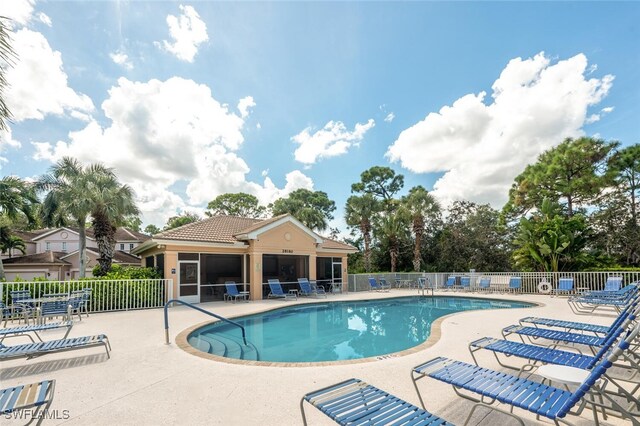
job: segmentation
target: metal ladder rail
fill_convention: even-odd
[[[241,325],[235,322],[223,317],[213,313],[205,310],[194,305],[177,299],[170,299],[164,306],[164,318],[165,336],[166,344],[170,344],[169,333],[168,311],[168,307],[173,303],[178,303],[186,306],[208,315],[216,318],[220,320],[236,326],[240,328],[242,333],[242,336],[245,346],[249,346],[248,345],[246,338],[245,328]]]

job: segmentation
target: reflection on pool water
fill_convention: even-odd
[[[313,362],[346,360],[378,356],[401,351],[421,344],[429,337],[432,323],[438,318],[452,313],[469,310],[532,307],[531,303],[459,297],[425,297],[416,296],[364,301],[332,302],[295,305],[262,313],[232,319],[246,328],[247,345],[243,344],[240,329],[227,323],[219,322],[205,326],[194,331],[188,336],[188,343],[202,351],[231,358],[277,362]]]

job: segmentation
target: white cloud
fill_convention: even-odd
[[[361,141],[368,130],[375,126],[374,119],[369,119],[367,123],[357,123],[352,131],[348,131],[344,123],[337,121],[330,121],[321,129],[311,135],[312,128],[308,127],[298,134],[292,137],[291,140],[300,145],[295,151],[294,154],[296,160],[307,165],[312,164],[323,158],[328,158],[344,154],[353,146],[358,146]]]
[[[12,132],[10,128],[6,131],[0,131],[0,165],[9,161],[2,155],[8,148],[17,149],[21,148],[21,144],[19,141],[12,139]]]
[[[614,108],[615,107],[605,107],[601,109],[601,112],[604,113],[609,113],[613,112]]]
[[[516,176],[542,152],[560,143],[565,137],[576,137],[584,134],[582,127],[589,119],[587,115],[589,107],[599,103],[609,93],[614,77],[609,74],[601,78],[586,79],[587,59],[583,54],[552,64],[543,52],[532,58],[526,59],[517,58],[510,61],[492,87],[492,103],[484,104],[486,93],[464,95],[449,106],[443,106],[438,113],[430,113],[421,121],[403,131],[387,151],[387,158],[416,173],[446,172],[434,185],[434,192],[445,204],[453,200],[462,199],[490,203],[495,207],[501,207],[508,197],[508,190]]]
[[[261,124],[258,122],[256,125],[256,127],[258,130],[261,129]]]
[[[38,18],[41,22],[50,27],[52,26],[52,22],[50,17],[44,13],[43,12],[39,12],[37,15]]]
[[[241,118],[246,118],[249,114],[249,108],[255,107],[256,105],[255,101],[254,101],[253,97],[249,96],[246,97],[241,99],[238,103],[237,107],[241,114]]]
[[[193,211],[222,193],[242,191],[255,195],[263,202],[267,203],[296,189],[313,187],[312,180],[297,170],[287,174],[285,188],[277,188],[269,178],[265,177],[263,184],[247,181],[246,176],[251,169],[236,153],[244,141],[242,130],[245,123],[242,117],[231,112],[228,107],[213,98],[208,87],[177,76],[165,81],[133,82],[123,77],[109,91],[109,95],[101,107],[111,124],[105,128],[93,119],[83,129],[70,133],[68,141],[48,142],[35,142],[36,159],[54,161],[63,156],[72,156],[87,164],[98,160],[115,169],[120,179],[135,188],[145,221],[158,224],[180,211]],[[186,200],[173,189],[174,184],[186,183]]]
[[[64,71],[60,52],[52,50],[44,36],[40,33],[23,28],[13,34],[13,46],[19,58],[13,66],[7,69],[6,76],[9,86],[6,91],[5,99],[16,121],[20,122],[27,119],[33,119],[42,120],[47,114],[62,115],[66,112],[78,111],[85,113],[93,112],[94,106],[90,98],[82,93],[78,93],[68,86],[67,75]]]
[[[395,116],[396,115],[392,112],[390,112],[384,119],[385,122],[392,122],[394,120]]]
[[[182,14],[178,17],[169,14],[166,19],[171,37],[174,41],[170,42],[164,39],[161,45],[167,51],[175,55],[178,59],[189,62],[193,62],[195,55],[197,54],[199,45],[208,40],[206,24],[201,20],[195,9],[191,6],[179,5]]]
[[[120,51],[116,51],[109,54],[110,58],[112,59],[114,63],[120,65],[126,69],[129,70],[133,69],[133,65],[129,60],[128,55]]]
[[[0,15],[8,18],[18,24],[25,25],[32,19],[35,1],[36,0],[6,0],[1,2],[0,3]],[[12,25],[10,21],[8,25]]]

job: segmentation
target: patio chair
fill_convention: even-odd
[[[33,325],[27,325],[0,329],[0,343],[7,337],[27,336],[34,344],[35,342],[29,333],[33,333],[41,343],[43,341],[38,333],[41,331],[50,330],[67,327],[67,331],[62,339],[66,339],[72,327],[73,323],[72,321],[65,321],[56,323]]]
[[[28,321],[27,310],[21,305],[11,305],[7,306],[2,302],[0,302],[0,313],[1,315],[0,322],[4,321],[4,327],[6,327],[8,320],[12,320],[12,321],[16,319],[20,320],[24,319],[26,324]]]
[[[470,291],[471,289],[471,278],[467,276],[464,276],[460,278],[460,286],[463,291]]]
[[[268,284],[270,288],[270,292],[267,298],[284,298],[285,300],[292,299],[297,299],[297,295],[294,293],[284,293],[280,283],[278,279],[268,279]]]
[[[111,349],[109,341],[105,334],[98,335],[69,338],[33,343],[24,344],[9,346],[0,343],[0,361],[23,358],[30,359],[49,354],[102,346],[104,347],[108,358],[110,358],[110,351]]]
[[[590,372],[584,371],[584,378],[574,392],[516,376],[443,357],[437,357],[412,369],[411,375],[416,391],[423,406],[425,406],[416,382],[426,376],[452,385],[457,395],[475,402],[465,424],[469,422],[476,409],[482,406],[515,418],[523,426],[523,420],[511,412],[504,411],[491,406],[496,401],[505,404],[524,409],[553,420],[557,425],[559,421],[566,423],[564,417],[568,414],[580,415],[587,405],[592,406],[595,425],[599,424],[597,410],[599,408],[615,411],[623,417],[629,418],[636,425],[640,424],[631,409],[638,402],[633,402],[627,407],[623,407],[620,402],[604,389],[604,385],[600,380],[623,352],[628,349],[628,342],[636,339],[638,335],[638,328],[627,332],[608,357],[603,358]],[[477,394],[480,398],[460,393],[459,388]],[[578,404],[575,412],[569,411]],[[604,404],[605,399],[609,404]]]
[[[447,280],[444,285],[444,289],[447,290],[452,290],[455,288],[456,284],[457,277],[455,276],[449,276],[447,279]]]
[[[491,290],[490,286],[491,282],[491,278],[489,277],[482,277],[479,282],[478,289],[480,291],[489,291]]]
[[[620,316],[614,323],[613,329],[606,335],[602,336],[567,332],[559,330],[547,329],[517,325],[512,325],[504,328],[501,332],[505,341],[509,335],[515,334],[519,336],[524,344],[524,335],[533,343],[538,339],[550,340],[554,342],[559,342],[573,344],[580,344],[591,347],[592,352],[594,347],[599,348],[605,345],[609,336],[619,328],[626,330],[636,317],[627,311]]]
[[[39,308],[37,308],[37,315],[39,322],[46,323],[46,319],[50,317],[61,317],[66,318],[67,321],[72,321],[72,316],[73,306],[69,301],[61,300],[56,301],[48,301],[42,302]]]
[[[522,277],[518,277],[512,276],[509,280],[508,287],[508,291],[516,293],[517,292],[519,293],[522,289]]]
[[[314,281],[315,282],[310,282],[310,284],[312,292],[315,292],[318,296],[323,295],[326,299],[327,295],[327,294],[324,287],[325,286],[319,285]],[[337,284],[334,288],[338,288]]]
[[[18,306],[22,307],[24,315],[28,318],[34,316],[36,312],[34,303],[24,301],[32,298],[29,290],[15,290],[9,292],[11,299],[12,306]]]
[[[40,415],[39,411],[42,410],[44,414],[48,409],[53,399],[55,390],[55,380],[46,380],[41,382],[7,388],[0,390],[0,416],[8,419],[12,418],[27,419],[31,420],[26,424],[30,424],[37,419],[36,425],[40,425],[46,416],[46,415]],[[17,414],[21,411],[26,411],[25,415]],[[13,416],[10,414],[17,413]]]
[[[323,288],[320,293],[318,288],[314,289],[311,284],[307,278],[297,278],[300,290],[300,295],[305,296],[313,296],[318,297],[321,295],[326,298],[327,296]]]
[[[82,316],[81,316],[83,304],[83,293],[82,289],[81,291],[70,297],[68,302],[71,308],[71,316],[78,315],[79,320],[82,321]]]
[[[623,277],[615,276],[611,276],[609,277],[608,277],[603,291],[608,292],[617,291],[621,289],[623,280]]]
[[[225,301],[230,300],[234,303],[239,299],[243,299],[247,303],[249,294],[248,292],[239,292],[236,283],[233,281],[225,281],[226,292],[223,296]]]
[[[538,326],[561,328],[567,331],[573,330],[589,332],[600,334],[607,334],[617,325],[618,321],[614,321],[611,325],[607,326],[588,323],[571,321],[540,317],[533,317],[525,317],[519,320],[520,325],[531,324],[537,327]],[[625,312],[632,309],[638,309],[637,303],[628,305],[618,316],[617,319]],[[637,312],[633,314],[637,316]]]
[[[564,277],[559,279],[556,288],[551,289],[551,295],[559,296],[560,294],[564,294],[568,295],[574,293],[574,281],[573,277]]]
[[[640,296],[637,283],[632,283],[620,290],[611,292],[605,292],[606,294],[601,294],[604,292],[599,292],[596,294],[590,293],[583,295],[568,298],[568,303],[573,312],[577,314],[592,314],[599,309],[605,309],[614,310],[619,313],[630,304],[637,300]]]
[[[386,281],[383,281],[383,279],[380,279],[380,283],[377,282],[375,278],[369,276],[368,280],[370,285],[370,291],[384,292],[388,292],[390,290],[390,286],[386,285]]]
[[[487,350],[493,352],[497,362],[504,367],[518,370],[529,371],[539,363],[568,366],[588,370],[592,369],[611,349],[624,330],[619,327],[608,335],[604,343],[594,355],[585,355],[580,352],[576,352],[561,350],[554,347],[548,347],[486,337],[471,342],[468,347],[475,364],[479,365],[474,354],[481,350]],[[498,352],[508,357],[516,357],[528,360],[528,364],[522,367],[513,366],[502,362],[498,356]],[[637,370],[638,362],[624,355],[626,359],[630,361],[633,370]]]
[[[452,424],[428,412],[386,392],[364,382],[354,378],[309,393],[303,396],[300,403],[303,425],[308,425],[304,409],[304,401],[308,402],[340,425],[450,425]]]

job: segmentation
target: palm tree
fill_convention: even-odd
[[[99,175],[96,184],[96,192],[92,193],[94,205],[91,214],[94,233],[100,255],[98,259],[100,267],[98,275],[106,275],[111,267],[115,249],[115,233],[118,226],[122,225],[126,218],[131,215],[137,215],[139,212],[134,200],[134,191],[127,185],[121,185],[114,173]]]
[[[11,42],[11,38],[9,34],[7,25],[4,21],[9,19],[0,15],[0,62],[11,66],[17,57],[10,43]],[[7,121],[11,121],[12,115],[4,99],[4,91],[8,84],[5,76],[6,68],[5,66],[0,66],[0,131],[8,130]],[[0,272],[2,271],[0,266]]]
[[[440,217],[440,207],[437,201],[426,189],[421,186],[416,186],[410,190],[408,196],[402,198],[402,203],[412,221],[412,229],[415,237],[414,244],[414,248],[413,265],[414,271],[420,271],[421,261],[421,251],[422,239],[426,231],[426,222],[435,222]]]
[[[85,277],[86,267],[86,222],[95,205],[94,197],[99,190],[97,184],[103,176],[113,175],[113,171],[99,164],[95,164],[84,167],[75,159],[68,157],[64,157],[53,166],[48,173],[40,177],[35,186],[41,191],[48,191],[42,206],[43,222],[48,226],[56,226],[63,225],[69,222],[78,227],[79,239],[80,277]]]
[[[397,263],[400,252],[401,244],[407,233],[407,218],[406,214],[402,209],[398,209],[397,211],[389,213],[383,216],[378,231],[380,235],[387,242],[391,264],[391,272],[395,272],[397,268]]]
[[[371,218],[380,210],[379,203],[371,194],[366,194],[361,196],[351,196],[347,201],[345,209],[345,220],[348,225],[359,229],[364,241],[364,255],[365,271],[370,273],[371,265],[371,235],[372,227]]]
[[[4,233],[0,239],[0,249],[3,253],[8,252],[9,258],[12,258],[12,250],[18,250],[24,255],[26,252],[26,246],[23,239],[19,237],[12,235],[4,235]]]
[[[21,179],[13,176],[7,176],[0,179],[0,213],[4,214],[10,220],[16,219],[21,213],[28,218],[29,222],[33,222],[33,205],[38,202],[32,187]],[[8,240],[10,232],[8,226],[0,226],[0,232],[3,236],[3,241]],[[5,278],[4,268],[0,257],[0,280]]]

